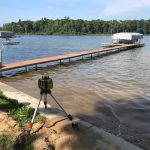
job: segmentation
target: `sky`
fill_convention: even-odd
[[[72,19],[81,19],[90,20],[94,19],[111,20],[115,19],[119,20],[134,19],[150,19],[150,0],[0,0],[0,25],[1,27],[4,23],[8,23],[13,21],[16,22],[20,19],[23,20],[31,20],[33,21],[41,19],[43,17],[45,17],[49,19],[60,19],[66,17],[64,16],[69,17]]]

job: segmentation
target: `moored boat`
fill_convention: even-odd
[[[113,43],[119,44],[117,43],[130,44],[137,44],[144,43],[143,40],[143,34],[131,32],[123,32],[114,34],[113,35],[112,37]]]
[[[143,46],[144,46],[143,38],[143,34],[131,32],[122,32],[120,33],[116,33],[112,35],[112,41],[109,43],[103,43],[104,48],[105,47],[109,47],[118,46],[126,44],[137,44]]]
[[[7,37],[5,40],[5,41],[2,42],[3,45],[16,45],[20,43],[21,42],[11,41],[11,39]]]
[[[5,41],[1,43],[4,45],[16,45],[20,43],[21,42],[13,42],[9,41]]]

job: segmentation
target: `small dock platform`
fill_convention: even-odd
[[[144,45],[142,44],[122,44],[124,45],[110,47],[108,48],[103,48],[92,50],[85,51],[73,53],[60,55],[54,56],[43,58],[28,60],[26,61],[16,62],[8,64],[2,64],[2,66],[0,66],[0,71],[1,73],[5,71],[21,68],[25,67],[27,69],[28,66],[34,66],[34,64],[37,69],[37,65],[46,63],[59,61],[61,64],[61,61],[68,59],[69,59],[69,62],[71,58],[82,57],[83,59],[83,56],[88,56],[88,55],[92,58],[94,54],[98,54],[99,57],[101,54],[105,54],[122,51],[134,48],[141,47]]]

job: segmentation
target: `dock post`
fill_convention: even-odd
[[[37,71],[37,63],[35,66],[35,70]]]
[[[0,71],[0,77],[4,76],[3,75],[2,71]]]
[[[2,66],[2,45],[0,45],[0,69]]]
[[[82,61],[84,59],[82,54]]]
[[[91,60],[92,58],[92,52],[91,54]]]
[[[61,64],[61,58],[60,60],[60,66]]]
[[[28,70],[27,69],[27,65],[25,68],[26,73]]]
[[[70,64],[71,60],[69,57],[69,62]]]

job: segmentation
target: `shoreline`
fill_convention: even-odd
[[[42,33],[44,34],[40,33],[39,34],[37,33],[38,34],[34,33],[26,33],[22,34],[16,34],[16,37],[15,38],[22,36],[111,36],[111,34],[103,34],[99,33],[95,34],[46,34]],[[149,33],[149,35],[150,35],[150,34]]]
[[[103,137],[105,140],[114,145],[118,147],[120,148],[118,149],[127,150],[125,149],[132,150],[141,150],[138,147],[124,140],[109,133],[104,131],[103,129],[99,128],[96,127],[84,121],[80,120],[79,119],[79,124],[89,131],[93,135],[98,134],[98,135]],[[37,100],[34,98],[16,89],[5,84],[0,82],[1,89],[0,89],[4,94],[5,95],[10,98],[17,99],[19,103],[22,103],[31,107],[35,108],[36,104],[37,104]],[[46,109],[48,110],[42,109],[44,108],[44,104],[41,102],[39,111],[41,115],[43,115],[52,120],[54,120],[52,119],[59,116],[63,116],[61,112],[57,110],[53,111],[53,115],[51,112],[51,109]],[[52,108],[51,107],[50,104],[48,107]]]

